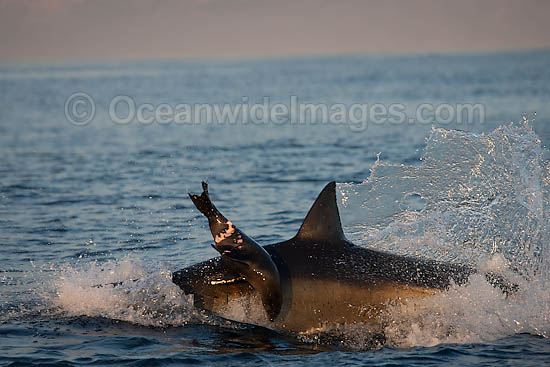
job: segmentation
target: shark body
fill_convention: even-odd
[[[428,296],[445,289],[452,283],[463,284],[474,271],[471,267],[450,264],[390,254],[357,246],[347,240],[342,229],[336,199],[335,182],[328,183],[311,207],[296,236],[286,241],[263,247],[238,229],[217,210],[210,200],[207,184],[203,182],[203,194],[190,196],[195,205],[207,218],[215,242],[213,246],[221,256],[197,264],[173,273],[173,280],[185,293],[194,295],[195,306],[219,314],[233,301],[244,298],[255,299],[262,305],[266,315],[266,323],[270,328],[295,332],[303,332],[332,324],[362,323],[372,325],[373,330],[381,326],[385,308],[391,302],[405,302],[412,298]]]

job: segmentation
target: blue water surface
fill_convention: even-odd
[[[313,200],[327,182],[360,183],[367,179],[378,156],[382,162],[417,166],[432,127],[463,130],[480,135],[525,117],[546,148],[550,143],[550,51],[508,53],[380,56],[347,56],[205,61],[162,61],[9,65],[0,65],[0,366],[66,366],[101,365],[160,366],[192,364],[213,365],[405,365],[540,366],[550,361],[549,329],[542,325],[540,333],[509,330],[494,337],[430,344],[388,345],[372,350],[347,338],[324,340],[285,335],[260,327],[200,319],[169,285],[168,273],[217,255],[210,247],[211,237],[203,217],[194,208],[186,193],[200,191],[200,180],[208,180],[216,204],[238,227],[264,245],[293,237]],[[395,123],[388,121],[364,124],[360,130],[351,123],[293,122],[164,124],[159,122],[118,124],[109,117],[109,105],[114,96],[127,95],[138,105],[214,104],[262,103],[264,96],[275,102],[287,103],[293,95],[305,102],[330,104],[403,104],[411,117],[419,104],[482,104],[485,116],[465,122]],[[84,93],[95,100],[95,117],[84,126],[70,121],[66,108],[67,99],[75,93]],[[128,279],[137,274],[146,281],[126,287],[123,300],[116,294],[85,291],[90,284]],[[543,298],[539,308],[548,322],[550,307]]]

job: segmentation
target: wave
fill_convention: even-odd
[[[51,298],[52,303],[69,316],[79,316],[100,317],[129,322],[136,324],[156,327],[181,326],[199,316],[194,310],[192,297],[184,294],[179,287],[171,281],[171,272],[158,263],[145,263],[141,260],[126,257],[121,260],[114,260],[103,262],[93,262],[76,267],[67,265],[59,269],[55,274],[54,284],[55,292],[46,296]]]
[[[477,134],[433,128],[419,165],[393,165],[376,161],[367,180],[360,184],[339,184],[346,233],[354,243],[383,251],[477,266],[481,273],[492,271],[519,285],[519,291],[508,296],[491,286],[483,275],[473,275],[467,285],[454,287],[429,298],[393,305],[388,308],[386,334],[389,344],[400,346],[429,346],[441,343],[468,343],[494,339],[518,333],[528,333],[550,338],[549,248],[548,215],[549,204],[550,164],[544,157],[547,152],[527,121],[503,126],[487,134]]]

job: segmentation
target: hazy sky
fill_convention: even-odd
[[[550,0],[410,0],[363,0],[166,0],[0,0],[0,62],[61,60],[227,57],[307,54],[470,51],[537,48],[550,47]]]

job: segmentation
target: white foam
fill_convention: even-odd
[[[119,261],[93,262],[77,267],[67,266],[60,270],[55,281],[55,294],[52,299],[53,303],[69,315],[82,316],[102,317],[145,325],[162,327],[169,325],[182,325],[189,321],[194,315],[192,298],[185,295],[171,280],[171,272],[163,268],[158,264],[145,264],[140,260],[128,258]]]
[[[429,297],[404,304],[392,305],[388,308],[386,333],[387,342],[397,346],[429,346],[441,343],[466,343],[489,340],[524,332],[550,338],[550,274],[550,238],[549,233],[550,162],[544,160],[544,151],[538,138],[526,120],[521,123],[503,126],[488,134],[480,135],[434,128],[423,154],[421,164],[412,166],[375,163],[369,178],[360,185],[340,184],[344,208],[342,212],[347,235],[355,242],[370,248],[417,257],[433,258],[444,261],[466,263],[477,266],[480,274],[471,276],[469,283]],[[488,271],[494,271],[519,285],[519,290],[509,296],[491,285],[482,274]],[[411,210],[401,203],[409,194],[417,194],[426,204],[419,210]]]
[[[229,301],[227,305],[220,312],[220,316],[232,320],[240,322],[268,327],[272,327],[268,321],[266,313],[259,297],[254,294],[247,296],[243,296]]]
[[[507,296],[497,287],[493,287],[481,273],[471,276],[469,283],[463,286],[453,286],[449,290],[424,299],[420,299],[403,304],[390,306],[389,311],[389,324],[386,328],[386,337],[390,343],[400,347],[423,346],[431,346],[441,343],[469,343],[493,340],[518,333],[528,333],[550,338],[550,294],[547,288],[548,283],[540,279],[519,281],[509,272],[504,276],[513,277],[520,290]]]

